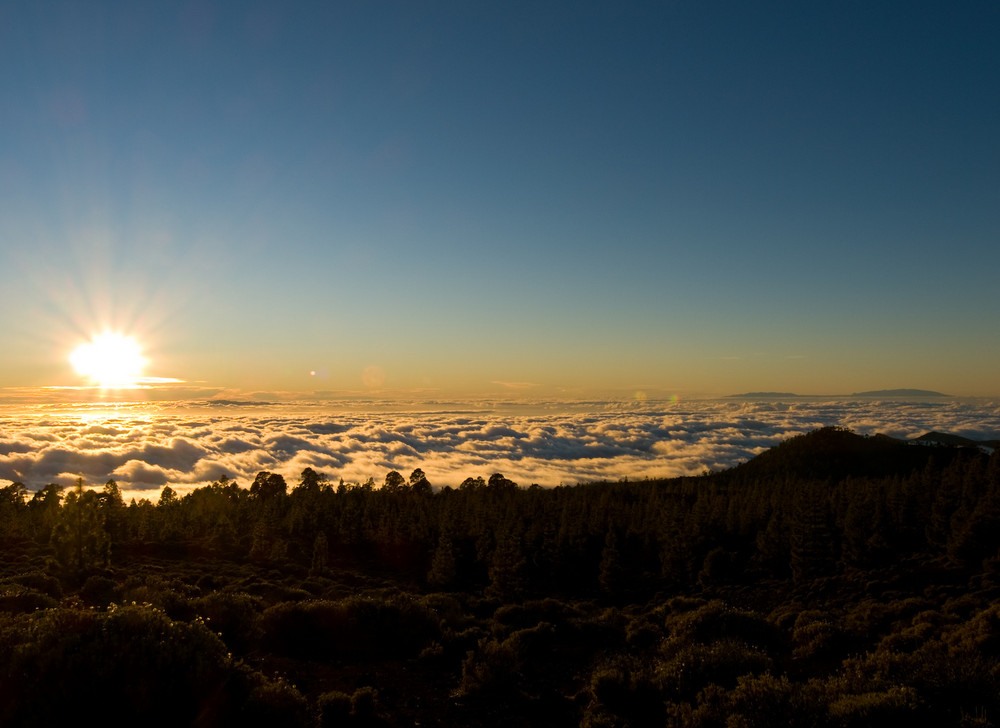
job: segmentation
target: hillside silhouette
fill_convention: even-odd
[[[929,397],[949,397],[953,396],[932,390],[914,389],[888,389],[886,390],[878,390],[859,392],[854,393],[850,396],[873,397],[916,397],[920,398]]]
[[[923,467],[935,454],[940,461],[949,461],[959,454],[959,448],[977,446],[976,441],[956,436],[942,436],[938,433],[928,433],[914,441],[953,446],[934,451],[913,446],[913,442],[877,434],[867,438],[845,428],[827,427],[788,439],[730,470],[732,477],[745,478],[789,477],[838,481],[848,476],[884,477],[893,475],[906,476],[915,468]]]

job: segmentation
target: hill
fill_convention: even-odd
[[[848,476],[879,477],[908,474],[916,468],[923,467],[932,455],[947,460],[958,451],[933,452],[929,449],[912,447],[909,442],[881,435],[866,437],[844,428],[826,427],[784,441],[729,471],[736,478],[800,478],[838,481]]]
[[[787,440],[761,453],[752,459],[718,475],[725,479],[730,478],[790,477],[837,481],[845,477],[880,477],[909,475],[914,469],[923,468],[932,457],[941,464],[949,462],[968,449],[981,450],[988,453],[1000,446],[1000,440],[975,440],[957,435],[933,431],[909,440],[896,438],[881,434],[863,436],[845,428],[825,427]]]
[[[991,450],[1000,446],[1000,440],[976,440],[953,434],[933,431],[908,441],[913,444],[966,448],[974,447],[982,449]]]
[[[886,390],[877,390],[852,393],[851,396],[864,397],[952,397],[950,395],[931,390],[913,389],[888,389]]]
[[[761,392],[750,392],[738,394],[728,395],[727,398],[797,398],[803,396],[795,393],[767,391],[763,391]]]
[[[905,397],[928,398],[948,398],[954,396],[932,390],[912,389],[887,389],[885,390],[875,390],[851,393],[850,395],[803,395],[790,392],[768,391],[758,391],[727,395],[726,398],[740,399],[769,398],[796,398],[821,396],[835,398],[848,396],[853,397]]]

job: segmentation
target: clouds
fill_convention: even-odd
[[[842,425],[866,435],[876,432],[910,438],[935,429],[982,439],[1000,437],[1000,405],[985,400],[949,400],[929,403],[867,400],[752,402],[707,400],[686,402],[590,403],[553,407],[448,403],[446,408],[417,412],[390,412],[383,405],[364,412],[358,405],[327,404],[305,408],[285,404],[249,410],[199,405],[182,408],[117,407],[105,412],[84,411],[74,406],[48,408],[42,416],[8,412],[0,421],[0,479],[23,481],[32,491],[52,482],[68,485],[80,477],[93,486],[114,478],[126,493],[154,495],[166,484],[183,491],[226,475],[246,488],[261,469],[280,473],[293,485],[307,466],[334,480],[361,482],[372,476],[379,483],[390,469],[406,474],[420,466],[434,485],[458,485],[464,478],[501,472],[518,483],[550,486],[594,480],[688,475],[733,466],[788,438],[825,425]]]

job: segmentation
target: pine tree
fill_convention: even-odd
[[[270,557],[273,546],[273,540],[266,524],[262,521],[258,521],[254,524],[249,557],[255,561],[264,561]]]
[[[53,530],[60,517],[63,487],[53,483],[46,486],[35,493],[28,504],[29,510],[35,531],[35,537],[39,542],[44,543],[49,541]]]
[[[226,553],[232,551],[237,542],[237,532],[231,520],[225,512],[221,512],[212,528],[210,536],[210,541],[212,545]]]
[[[26,497],[27,490],[22,482],[14,482],[7,486],[0,488],[0,537],[20,537],[28,534],[29,525],[26,516],[28,512]]]
[[[624,584],[624,571],[621,561],[621,557],[618,547],[618,536],[614,527],[608,529],[600,562],[598,580],[603,591],[613,598],[621,595]]]
[[[123,521],[125,510],[125,503],[116,481],[110,479],[106,483],[99,498],[99,504],[105,526],[112,543],[119,541],[122,535]]]
[[[453,583],[457,575],[456,564],[453,541],[450,532],[446,529],[440,534],[438,545],[435,549],[427,579],[428,583],[434,586],[441,587],[447,586]]]
[[[321,575],[325,573],[328,566],[329,552],[328,541],[325,533],[321,529],[318,533],[314,541],[312,560],[310,569],[310,573],[314,575]]]
[[[514,601],[522,595],[524,587],[524,575],[525,561],[522,551],[520,539],[514,532],[510,531],[500,539],[493,554],[489,570],[490,583],[486,590],[486,596],[506,602]]]
[[[793,579],[799,583],[830,573],[834,565],[833,541],[829,521],[829,513],[822,486],[811,486],[801,494],[792,527],[790,562]]]
[[[91,567],[107,565],[110,554],[110,541],[100,512],[98,495],[92,491],[84,490],[82,478],[79,478],[72,492],[67,495],[58,520],[52,531],[51,539],[60,563],[70,570],[79,572]]]

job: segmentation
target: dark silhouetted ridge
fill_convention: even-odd
[[[785,392],[778,392],[765,391],[761,392],[750,392],[738,394],[728,395],[728,398],[796,398],[802,396],[795,393]]]
[[[911,440],[911,443],[923,445],[932,445],[963,448],[973,447],[994,449],[1000,446],[1000,440],[977,440],[957,435],[935,431],[932,431]]]
[[[931,390],[913,389],[889,389],[860,392],[855,392],[850,396],[875,397],[952,397],[950,395]]]
[[[978,445],[977,441],[962,436],[934,431],[933,431],[913,439],[916,442],[921,443],[943,445],[955,447],[968,447]]]
[[[909,474],[915,468],[924,466],[931,455],[929,449],[910,446],[907,441],[880,435],[865,437],[845,428],[826,427],[787,440],[733,469],[733,473],[738,476],[758,478],[771,476],[784,478],[791,477],[837,481],[848,476],[880,476]]]

